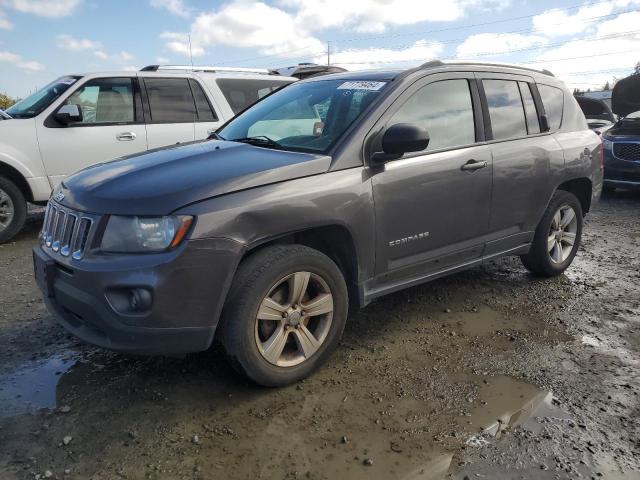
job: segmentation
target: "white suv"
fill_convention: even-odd
[[[137,72],[114,72],[64,76],[6,110],[13,119],[0,122],[0,243],[10,240],[22,227],[26,218],[27,202],[39,203],[48,200],[52,190],[69,174],[90,165],[147,150],[206,138],[221,125],[265,95],[298,79],[277,75],[265,70],[207,67],[163,66],[152,65]]]

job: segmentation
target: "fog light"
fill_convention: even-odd
[[[117,312],[123,314],[138,314],[147,312],[151,309],[153,301],[152,293],[149,289],[142,287],[135,287],[127,288],[120,287],[118,288],[110,288],[106,293],[107,298],[113,309]]]

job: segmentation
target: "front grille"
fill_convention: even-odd
[[[43,246],[66,257],[71,255],[73,259],[81,259],[85,252],[93,223],[93,219],[79,212],[74,211],[49,202],[46,209],[42,232],[40,236]]]
[[[622,142],[615,142],[613,145],[613,152],[616,157],[623,160],[634,161],[640,161],[640,143]]]

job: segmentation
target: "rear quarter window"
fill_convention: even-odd
[[[559,129],[562,123],[564,108],[564,92],[558,88],[542,84],[538,84],[538,88],[547,117],[549,122],[550,130],[555,131]]]
[[[279,80],[267,79],[234,79],[228,78],[222,79],[218,78],[216,82],[230,106],[234,114],[237,114],[253,104],[261,98],[291,82]]]

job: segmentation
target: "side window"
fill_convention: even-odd
[[[207,97],[202,88],[200,84],[194,80],[189,80],[195,100],[197,111],[198,116],[198,120],[202,122],[214,121],[218,120],[217,116],[214,111],[209,102]]]
[[[560,89],[546,85],[538,84],[538,88],[549,122],[550,130],[554,131],[560,128],[562,121],[564,105],[564,92]]]
[[[439,81],[424,86],[409,98],[392,117],[388,124],[409,123],[418,125],[426,128],[430,136],[430,140],[427,151],[467,145],[475,143],[475,127],[473,107],[468,81],[461,79]]]
[[[531,134],[536,134],[540,133],[540,130],[538,114],[532,94],[530,89],[530,85],[526,82],[519,82],[520,90],[525,111],[528,133]]]
[[[215,80],[229,104],[234,114],[237,114],[253,104],[266,95],[291,82],[268,78],[262,79],[242,79],[220,78]]]
[[[88,81],[70,96],[65,103],[76,105],[81,109],[84,119],[80,122],[76,122],[70,125],[101,124],[122,124],[134,122],[135,116],[134,91],[134,78],[101,78]]]
[[[517,81],[505,80],[483,80],[483,84],[488,106],[493,136],[494,140],[501,140],[527,136],[527,129],[524,109]]]
[[[149,101],[151,118],[150,123],[183,123],[194,122],[197,117],[194,99],[187,78],[147,78],[144,80]]]

